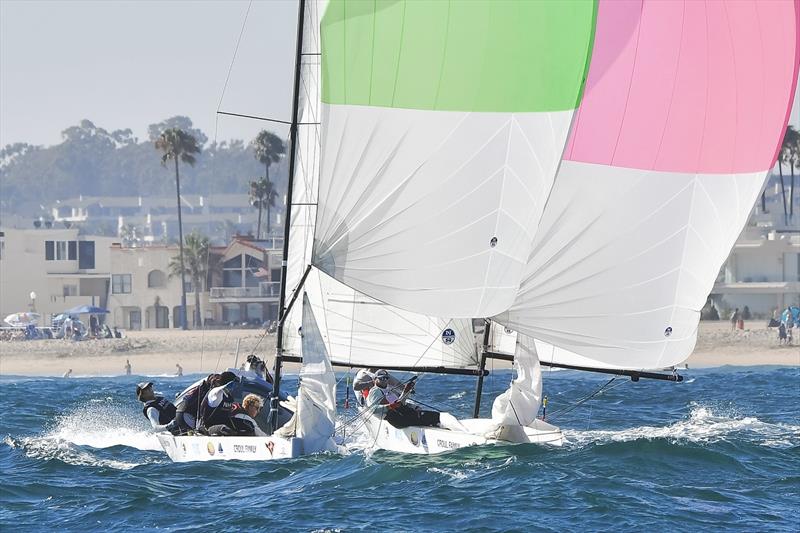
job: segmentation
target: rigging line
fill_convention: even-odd
[[[292,125],[291,121],[270,118],[253,115],[238,113],[229,112],[217,110],[216,112],[218,115],[222,115],[238,117],[264,121],[278,123],[288,125]]]
[[[574,405],[563,408],[550,415],[550,419],[571,412],[584,403],[585,403],[596,396],[606,391],[610,390],[628,382],[627,380],[621,380],[616,385],[610,386],[613,382],[619,379],[618,377],[614,377],[607,382],[591,394],[578,401]]]
[[[223,343],[222,344],[223,348],[221,348],[216,365],[215,366],[214,372],[216,373],[217,370],[219,365],[224,348],[225,343],[228,337],[228,335],[233,326],[232,324],[226,331],[225,336],[223,339]]]
[[[223,88],[217,108],[217,112],[219,113],[230,78],[232,71],[245,29],[250,10],[254,0],[250,0],[244,18],[236,44],[226,77]]]

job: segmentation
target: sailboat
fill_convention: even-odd
[[[254,420],[259,428],[269,436],[213,436],[197,434],[176,436],[164,431],[156,436],[167,455],[176,462],[233,460],[256,461],[289,459],[325,451],[338,451],[334,439],[336,412],[336,380],[327,352],[320,342],[316,320],[306,299],[296,318],[300,327],[308,333],[298,340],[298,349],[302,354],[299,385],[296,397],[290,397],[280,390],[281,370],[281,358],[277,357],[274,377],[270,377],[260,359],[249,360],[244,369],[229,368],[225,371],[235,374],[237,382],[232,392],[235,401],[241,402],[244,395],[251,392],[270,399],[269,409],[263,409]],[[294,147],[301,143],[299,121],[302,102],[301,74],[305,66],[303,27],[306,11],[301,1],[298,19],[297,47],[290,145]],[[282,318],[300,293],[295,292],[287,307],[287,263],[289,246],[284,245],[279,303]],[[290,158],[290,176],[295,174],[297,149],[293,149]],[[284,243],[290,243],[291,233],[287,215]],[[201,384],[202,379],[178,395],[177,402],[193,387]]]
[[[290,304],[281,310],[275,375],[284,360],[305,360],[307,335],[336,364],[428,372],[473,373],[481,383],[487,357],[513,358],[516,378],[494,402],[490,419],[478,419],[480,394],[473,419],[459,420],[460,429],[416,427],[398,429],[364,410],[376,447],[411,453],[435,453],[464,446],[500,442],[564,442],[560,430],[539,419],[542,365],[678,382],[680,376],[653,371],[683,363],[695,346],[700,310],[773,165],[792,102],[800,57],[799,2],[425,2],[331,2],[301,2],[305,27],[301,69],[303,108],[295,151],[298,161],[289,190],[287,280],[294,289]],[[516,335],[512,355],[486,349],[458,352],[450,345],[476,316]],[[311,331],[306,330],[309,314],[316,319]]]

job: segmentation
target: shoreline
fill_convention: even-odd
[[[175,377],[177,363],[182,366],[184,374],[206,374],[235,366],[237,341],[239,345],[238,365],[254,350],[271,367],[274,359],[275,347],[275,335],[263,335],[261,330],[248,329],[244,330],[211,330],[203,332],[172,330],[133,331],[126,338],[80,341],[46,340],[7,342],[0,343],[0,376],[39,376],[62,377],[71,367],[73,376],[124,376],[126,360],[130,361],[133,376]],[[800,345],[779,346],[773,332],[764,327],[732,332],[727,321],[701,323],[696,348],[685,363],[692,369],[712,368],[726,366],[775,366],[800,367]],[[299,364],[286,363],[285,367],[288,372],[298,372]],[[494,368],[510,368],[510,362],[494,361]]]

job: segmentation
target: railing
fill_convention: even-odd
[[[210,299],[243,298],[255,298],[278,297],[280,289],[280,282],[262,282],[256,287],[212,287],[210,290]]]

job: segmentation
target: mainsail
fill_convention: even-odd
[[[682,2],[600,1],[595,44],[586,89],[559,172],[538,228],[515,303],[495,318],[503,324],[553,346],[548,355],[561,363],[636,369],[666,367],[684,361],[694,348],[700,312],[721,266],[742,229],[772,165],[784,131],[798,74],[800,2]]]
[[[320,335],[332,360],[337,363],[368,366],[446,367],[463,368],[478,363],[470,320],[432,317],[402,310],[368,297],[312,267],[301,288],[308,300],[307,306],[294,305],[287,318],[283,330],[284,354],[303,356],[301,328],[304,312],[313,312]],[[295,149],[296,165],[292,195],[287,270],[287,288],[297,288],[311,258],[314,228],[316,223],[320,160],[322,153],[320,142],[320,75],[319,18],[327,2],[306,2],[301,68],[299,124]]]

